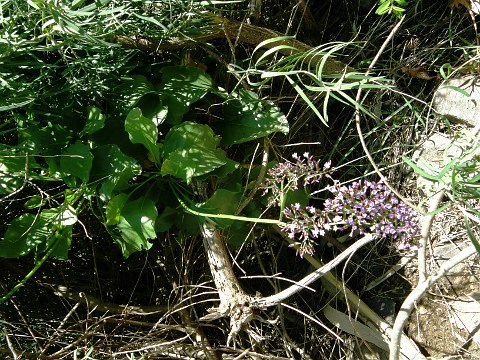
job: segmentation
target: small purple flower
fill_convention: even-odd
[[[276,205],[282,207],[287,191],[298,188],[300,184],[304,186],[317,184],[324,176],[333,181],[333,185],[327,188],[334,197],[324,200],[323,211],[311,206],[303,208],[298,203],[284,208],[283,213],[286,221],[282,228],[289,238],[295,240],[298,255],[313,254],[316,239],[327,231],[348,230],[351,236],[358,234],[372,233],[384,238],[388,237],[396,241],[399,248],[406,249],[410,247],[408,240],[415,236],[419,230],[418,222],[414,211],[398,199],[395,195],[385,184],[367,181],[356,181],[347,186],[341,184],[330,176],[331,166],[330,161],[321,167],[319,161],[315,161],[309,153],[304,153],[303,157],[293,153],[294,163],[289,162],[277,164],[274,168],[270,169],[263,188],[265,193],[270,192],[269,205]]]

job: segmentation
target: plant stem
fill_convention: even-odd
[[[57,236],[54,243],[51,247],[40,260],[41,261],[38,261],[34,267],[19,283],[0,299],[0,304],[2,304],[7,300],[22,286],[30,279],[43,264],[50,256],[57,246],[59,242],[59,238]]]

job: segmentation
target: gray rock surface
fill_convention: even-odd
[[[433,107],[436,112],[446,117],[453,122],[463,123],[473,127],[480,122],[480,77],[469,76],[465,76],[460,78],[450,79],[441,84],[434,95]],[[461,89],[460,91],[455,89]]]

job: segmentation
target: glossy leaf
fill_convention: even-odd
[[[3,241],[0,242],[0,257],[9,258],[16,258],[26,255],[38,245],[45,242],[51,231],[47,228],[45,219],[38,217],[33,214],[23,214],[12,221],[5,233]]]
[[[180,123],[183,117],[189,110],[190,105],[204,97],[212,88],[212,79],[200,69],[195,67],[179,66],[170,66],[162,68],[162,80],[160,86],[160,91],[164,102],[168,107],[168,111],[167,120],[170,124],[175,125]]]
[[[173,224],[174,226],[175,220],[176,222],[177,217],[181,216],[181,215],[178,210],[167,206],[163,211],[157,218],[155,225],[155,228],[156,232],[164,232],[170,229]]]
[[[65,227],[70,227],[77,222],[77,218],[73,208],[69,207],[65,208],[55,208],[42,211],[40,214],[23,214],[12,221],[5,233],[3,241],[0,242],[0,257],[11,258],[15,258],[23,256],[27,254],[38,246],[40,252],[46,251],[48,246],[53,246],[53,240],[57,240],[63,243],[56,244],[57,247],[51,255],[61,258],[66,258],[70,241],[68,238],[54,238],[59,235],[54,231],[61,230]],[[69,235],[68,231],[63,234]],[[70,240],[71,238],[71,230],[70,232]]]
[[[101,113],[101,109],[90,105],[87,109],[88,113],[87,114],[87,118],[86,123],[83,129],[80,133],[80,136],[89,135],[103,128],[105,123],[106,116]]]
[[[157,126],[163,123],[166,119],[168,112],[168,106],[163,103],[160,96],[156,92],[151,94],[147,94],[144,96],[137,102],[136,107],[140,108],[142,112],[143,116],[149,118]]]
[[[24,207],[27,209],[31,209],[40,207],[44,205],[47,201],[47,199],[46,198],[39,195],[35,195],[31,197],[25,202]]]
[[[207,125],[203,125],[190,122],[186,122],[172,128],[167,135],[164,142],[163,153],[164,161],[161,168],[162,175],[171,175],[175,177],[180,178],[189,183],[193,177],[206,174],[227,163],[227,158],[224,151],[217,148],[220,140]]]
[[[159,151],[157,146],[158,134],[158,129],[151,119],[144,117],[141,109],[136,107],[130,111],[125,120],[125,130],[128,132],[130,140],[134,144],[143,144],[157,164],[160,162]]]
[[[72,224],[67,226],[63,226],[58,228],[53,236],[49,236],[47,243],[49,247],[56,246],[49,256],[64,260],[68,259],[68,251],[70,247],[72,240],[73,234],[72,230],[74,230]]]
[[[259,100],[256,94],[252,92],[244,90],[239,91],[238,98],[227,101],[223,107],[224,113],[224,120],[219,123],[218,127],[218,131],[222,138],[221,144],[227,146],[257,139],[268,135],[274,132],[281,132],[287,134],[289,129],[287,120],[285,116],[273,103]]]
[[[151,93],[155,93],[156,91],[153,85],[149,82],[145,76],[141,75],[134,75],[126,79],[119,90],[120,93],[124,94],[127,107],[130,108],[134,107],[141,98],[145,95]]]
[[[24,182],[25,175],[24,174],[26,157],[7,156],[3,157],[0,157],[0,194],[8,194],[20,188]]]
[[[95,181],[99,183],[98,188],[101,200],[105,202],[109,200],[114,190],[121,190],[128,187],[128,181],[141,172],[141,167],[137,164],[136,160],[122,153],[118,146],[110,143],[109,145],[101,146],[92,150],[94,158],[91,174],[91,181]]]
[[[73,175],[81,179],[84,183],[88,182],[93,161],[93,157],[88,146],[79,141],[69,147],[62,155],[60,159],[60,166],[61,172],[67,175]]]
[[[105,225],[114,225],[118,224],[120,220],[121,212],[128,199],[128,194],[122,193],[111,199],[108,203],[106,207],[106,220]]]
[[[237,209],[240,204],[242,197],[242,193],[238,192],[233,192],[228,190],[222,189],[218,189],[206,202],[199,205],[194,209],[204,213],[220,214],[229,215],[234,215]],[[212,218],[218,227],[224,228],[233,224],[234,220],[230,219],[226,219]]]
[[[26,152],[33,154],[39,153],[45,155],[58,156],[70,142],[72,137],[72,133],[64,127],[58,124],[50,124],[42,128],[35,126],[31,126],[18,130],[19,140],[19,148]]]
[[[119,221],[117,226],[121,233],[121,241],[117,237],[117,242],[120,247],[125,258],[137,251],[144,249],[148,249],[153,245],[147,240],[156,238],[155,227],[155,220],[157,217],[157,210],[154,202],[150,199],[143,197],[132,201],[128,201],[122,209]]]

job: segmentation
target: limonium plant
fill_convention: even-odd
[[[263,189],[270,194],[268,204],[274,206],[279,206],[281,210],[281,216],[284,220],[281,229],[295,242],[291,245],[296,247],[298,255],[302,257],[306,254],[313,255],[315,251],[316,240],[327,232],[348,231],[350,236],[361,235],[369,233],[374,234],[381,238],[390,238],[399,250],[410,249],[419,230],[418,220],[415,211],[405,204],[383,183],[365,180],[355,181],[348,185],[342,185],[330,175],[334,170],[329,162],[322,166],[318,160],[314,160],[310,154],[306,153],[301,156],[293,154],[294,162],[285,162],[279,163],[268,171]],[[286,193],[291,190],[296,190],[301,186],[305,188],[318,183],[324,177],[334,183],[326,188],[332,195],[324,201],[322,209],[311,206],[302,207],[298,202],[289,206],[285,206]]]

